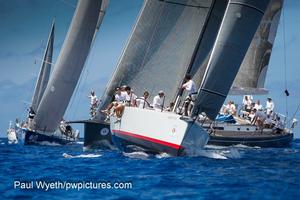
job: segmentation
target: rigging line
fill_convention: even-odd
[[[291,123],[292,121],[295,117],[298,112],[300,107],[300,103],[299,103],[296,110],[292,116],[287,122],[287,124]]]
[[[67,5],[72,6],[70,7],[76,8],[76,5],[73,4],[66,0],[59,0],[62,2]]]
[[[287,91],[287,68],[286,51],[286,38],[285,31],[286,33],[285,22],[285,11],[284,6],[285,8],[285,3],[283,3],[282,10],[282,14],[283,30],[283,48],[284,64],[284,77],[285,91]],[[288,102],[288,95],[285,95],[285,105],[286,115],[288,119],[288,108],[287,110]]]
[[[174,2],[166,0],[157,0],[163,2],[170,4],[178,5],[183,6],[195,8],[208,8],[210,7],[198,5],[187,4],[176,2]]]

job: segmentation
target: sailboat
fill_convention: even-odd
[[[18,140],[15,127],[13,127],[13,125],[12,121],[10,121],[9,126],[9,128],[7,130],[7,134],[8,144],[17,144],[18,142]]]
[[[283,5],[283,0],[271,0],[260,24],[253,39],[233,84],[229,93],[232,95],[254,95],[267,94],[268,90],[264,88],[264,84],[272,49],[278,26]],[[281,119],[281,123],[285,125],[281,132],[277,132],[270,128],[260,128],[256,125],[251,125],[250,121],[244,119],[237,116],[234,116],[236,123],[217,122],[217,121],[206,123],[203,126],[208,129],[210,136],[209,144],[225,146],[230,145],[242,144],[248,146],[271,147],[284,147],[289,145],[293,139],[293,132],[294,124],[289,129],[285,123],[287,121],[286,117],[278,113]]]
[[[188,65],[191,61],[194,50],[206,27],[215,32],[210,36],[215,38],[227,5],[227,0],[211,1],[160,1],[156,0],[154,1],[145,1],[131,33],[128,41],[119,61],[116,69],[104,92],[99,110],[105,109],[109,104],[114,93],[116,87],[123,85],[130,85],[134,90],[135,94],[143,94],[145,90],[149,90],[150,94],[163,89],[168,92],[165,98],[165,102],[173,101],[175,94]],[[111,144],[110,122],[105,121],[105,116],[100,113],[97,117],[84,122],[85,131],[84,140],[84,147],[89,148],[101,147],[105,144]],[[206,21],[213,21],[208,26]]]
[[[101,8],[103,1],[93,0],[89,1],[79,0],[67,35],[61,51],[59,55],[58,60],[51,75],[50,79],[41,95],[37,95],[37,100],[32,108],[36,114],[33,119],[31,126],[24,130],[25,134],[25,144],[37,144],[45,142],[51,143],[66,144],[73,142],[79,137],[72,134],[72,130],[67,126],[65,127],[68,134],[69,135],[63,134],[61,130],[58,130],[63,116],[77,83],[90,49],[97,30],[102,20],[100,7]],[[52,63],[48,61],[47,63]]]
[[[211,53],[209,59],[207,68],[192,111],[192,117],[182,117],[174,113],[162,112],[125,106],[122,116],[112,116],[110,125],[113,141],[116,146],[122,150],[128,151],[133,145],[155,153],[160,153],[164,152],[175,156],[180,155],[194,155],[197,150],[203,148],[208,140],[208,134],[201,126],[197,119],[200,113],[205,113],[208,118],[215,119],[228,93],[254,35],[259,25],[266,8],[269,2],[268,0],[258,2],[248,1],[232,1],[230,0],[227,5],[226,10]]]

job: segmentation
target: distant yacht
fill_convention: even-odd
[[[25,144],[57,143],[63,145],[76,141],[79,136],[79,132],[73,130],[72,127],[63,120],[63,116],[77,83],[94,39],[103,17],[101,6],[107,1],[91,1],[79,0],[65,41],[49,80],[43,75],[44,68],[47,68],[47,77],[49,78],[51,64],[52,60],[53,38],[53,34],[54,24],[52,27],[48,42],[42,67],[38,80],[29,114],[27,126],[22,129],[25,134]]]
[[[12,121],[10,121],[9,126],[9,128],[7,130],[7,134],[8,144],[17,144],[18,142],[16,131],[15,127],[13,125]]]

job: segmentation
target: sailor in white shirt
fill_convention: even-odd
[[[260,100],[256,100],[258,101],[256,102],[254,108],[257,110],[263,110],[263,106],[260,104]]]
[[[184,105],[184,112],[183,112],[185,116],[189,116],[194,104],[194,102],[196,98],[197,91],[196,86],[194,82],[191,77],[191,75],[186,75],[185,80],[186,78],[186,82],[182,85],[182,89],[184,89],[188,91],[188,95],[185,100]]]
[[[164,99],[164,92],[161,90],[160,90],[157,96],[154,97],[152,106],[153,106],[154,109],[160,111],[163,109]]]
[[[120,103],[126,101],[127,93],[125,91],[121,91],[121,89],[120,88],[116,88],[116,92],[114,101]]]
[[[271,97],[267,98],[266,106],[266,110],[267,114],[270,114],[272,110],[273,113],[274,108],[274,104],[271,98],[269,98]]]
[[[92,119],[96,114],[97,110],[96,112],[98,105],[98,101],[97,96],[96,96],[94,91],[91,91],[91,93],[88,97],[90,98],[90,114]]]
[[[128,86],[127,85],[125,89],[126,93],[125,96],[127,105],[132,106],[136,107],[134,106],[136,106],[136,101],[137,97],[134,93],[132,89]]]
[[[142,97],[136,99],[136,104],[138,108],[143,108],[141,109],[146,108],[151,108],[151,107],[148,101],[147,100],[149,96],[149,92],[147,91],[145,91]]]
[[[97,96],[96,96],[94,91],[91,91],[91,93],[88,97],[90,98],[90,103],[92,107],[94,105],[97,104],[98,101]]]
[[[182,89],[183,89],[187,90],[189,95],[195,95],[197,92],[196,86],[193,80],[192,80],[190,75],[187,75],[186,78],[186,82],[182,85]]]
[[[252,101],[249,95],[245,95],[243,99],[243,106],[245,111],[250,113],[250,112],[252,108],[251,107]]]

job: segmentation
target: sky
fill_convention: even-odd
[[[31,101],[36,80],[50,29],[51,23],[54,18],[56,23],[55,31],[54,52],[53,62],[55,63],[69,27],[76,6],[77,0],[0,0],[0,103],[1,107],[0,118],[0,137],[5,137],[7,128],[10,120],[21,119],[26,119],[27,109]],[[97,96],[101,97],[102,93],[116,66],[143,3],[143,0],[110,0],[104,19],[83,71],[78,85],[74,93],[65,116],[66,120],[85,119],[89,118],[89,101],[88,97],[90,90],[95,90]],[[284,15],[281,19],[274,45],[265,86],[270,92],[268,96],[273,97],[277,111],[286,114],[286,106],[289,116],[293,116],[300,102],[300,68],[298,62],[300,47],[300,1],[294,0],[285,0]],[[283,92],[285,88],[285,80],[284,53],[286,60],[286,66],[287,87],[290,93],[287,103]],[[253,97],[260,100],[265,105],[266,96],[257,96]],[[300,124],[295,131],[295,136],[300,138]],[[242,97],[228,97],[235,99],[237,103],[242,102]],[[300,119],[300,109],[295,118]],[[284,40],[286,50],[284,52]]]

